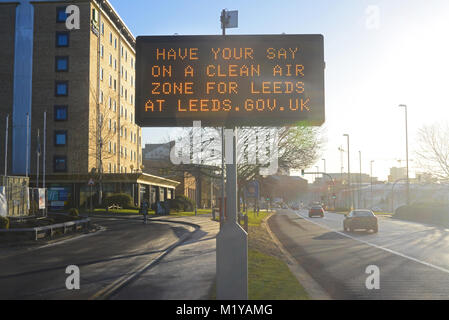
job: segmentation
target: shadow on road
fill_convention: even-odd
[[[315,240],[337,240],[344,239],[347,238],[342,235],[335,232],[329,232],[320,235],[313,238]]]

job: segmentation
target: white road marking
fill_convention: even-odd
[[[421,264],[449,274],[449,270],[445,268],[441,267],[435,265],[415,258],[387,248],[371,243],[370,242],[353,237],[347,234],[331,228],[326,225],[318,223],[300,214],[295,212],[296,215],[314,224],[329,230],[336,233],[340,235],[365,244],[384,251],[391,253],[410,260]]]

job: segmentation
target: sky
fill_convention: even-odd
[[[445,0],[322,0],[296,1],[279,0],[275,1],[255,0],[241,1],[169,0],[163,1],[141,0],[109,0],[134,35],[210,35],[221,34],[219,18],[222,9],[239,10],[239,28],[227,29],[227,34],[323,34],[325,46],[324,51],[326,66],[325,77],[326,121],[322,128],[326,142],[319,159],[326,159],[326,172],[341,172],[341,155],[338,149],[341,145],[346,151],[347,141],[343,134],[350,134],[350,152],[351,172],[359,172],[359,150],[362,156],[362,172],[370,174],[370,163],[373,159],[373,175],[385,181],[392,166],[405,166],[405,117],[404,108],[399,108],[398,104],[406,104],[408,109],[410,176],[418,172],[414,151],[419,147],[416,143],[417,132],[421,127],[449,119],[448,79],[449,71],[449,1]],[[169,128],[148,129],[143,128],[142,144],[164,142],[179,131]],[[324,170],[324,161],[320,160],[309,168],[319,167],[320,171]],[[347,156],[345,152],[343,167],[347,173]]]

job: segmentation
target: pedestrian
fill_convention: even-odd
[[[142,214],[143,214],[144,217],[143,222],[145,224],[147,224],[148,205],[148,202],[145,200],[144,200],[141,205],[141,209],[140,209]]]

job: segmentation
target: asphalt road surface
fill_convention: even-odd
[[[359,231],[351,233],[343,231],[343,214],[326,213],[324,218],[308,218],[307,211],[282,210],[269,220],[270,227],[275,234],[289,252],[324,290],[334,299],[449,299],[449,229],[386,218],[379,218],[379,233]],[[366,280],[371,274],[366,273],[367,267],[373,265],[379,268],[380,288],[368,290]]]
[[[147,225],[143,224],[141,219],[102,219],[92,218],[92,222],[102,226],[102,231],[46,246],[31,249],[0,250],[0,299],[90,299],[109,286],[126,278],[159,256],[172,244],[194,229],[178,224],[158,222],[153,221]],[[68,276],[65,272],[68,265],[77,265],[80,269],[80,290],[67,290],[65,283]]]

